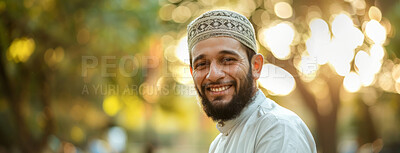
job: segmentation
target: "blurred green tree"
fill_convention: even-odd
[[[79,146],[84,146],[88,142],[81,140],[98,134],[105,128],[111,124],[110,120],[99,111],[103,97],[101,93],[86,95],[82,92],[82,85],[91,83],[100,85],[106,83],[116,84],[119,80],[115,77],[105,77],[96,69],[94,73],[90,72],[88,76],[83,76],[81,59],[86,56],[98,58],[102,65],[101,56],[111,56],[116,57],[146,53],[151,47],[154,37],[160,29],[156,19],[159,6],[156,1],[119,0],[115,1],[84,1],[76,0],[68,1],[46,0],[1,0],[0,5],[0,78],[1,90],[0,99],[2,106],[0,132],[0,143],[1,149],[7,152],[16,151],[30,153],[43,151],[47,146],[51,135],[55,135],[63,140],[74,142]],[[139,75],[126,79],[134,84],[138,84],[144,81],[147,76],[143,74],[147,67],[131,67],[131,69],[137,69]],[[89,110],[77,117],[71,116],[69,110],[78,110],[83,109]],[[73,127],[75,140],[69,136],[69,127]],[[97,117],[85,120],[89,114],[97,114]],[[119,72],[117,67],[112,67],[107,71],[114,72]]]

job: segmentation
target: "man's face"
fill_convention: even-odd
[[[245,48],[241,44],[240,42],[232,38],[226,37],[214,37],[198,42],[193,48],[191,53],[192,55],[192,74],[195,86],[202,101],[203,108],[207,115],[214,120],[228,120],[236,117],[249,102],[254,90],[253,82],[249,60],[247,56]]]

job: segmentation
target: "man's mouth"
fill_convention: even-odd
[[[231,95],[234,94],[236,83],[233,81],[226,81],[224,82],[218,82],[208,83],[202,86],[203,91],[204,89],[204,94],[211,100],[215,100],[215,98],[223,96]]]
[[[212,87],[208,87],[207,90],[214,92],[219,92],[224,91],[230,88],[231,87],[233,86],[231,85],[226,85],[222,86],[218,86]]]

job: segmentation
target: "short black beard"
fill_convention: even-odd
[[[251,102],[254,91],[255,90],[253,86],[253,78],[251,72],[251,68],[250,68],[245,80],[242,85],[236,93],[237,94],[233,95],[232,100],[226,104],[221,106],[221,105],[214,106],[208,99],[205,94],[200,93],[198,88],[196,86],[196,89],[200,98],[202,103],[203,109],[208,117],[212,118],[212,120],[217,121],[225,121],[230,120],[236,118],[247,105]],[[201,87],[202,93],[205,93],[205,87],[203,84]],[[233,86],[237,87],[236,86],[236,82],[235,81]],[[219,82],[214,82],[217,83]]]

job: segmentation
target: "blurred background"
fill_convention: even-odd
[[[189,22],[204,12],[215,9],[225,9],[237,11],[250,19],[256,29],[259,52],[264,55],[265,63],[259,85],[266,95],[281,105],[294,111],[302,118],[313,133],[319,153],[400,153],[400,35],[395,33],[400,29],[400,1],[396,0],[227,0],[100,0],[93,1],[75,0],[62,1],[52,0],[0,0],[0,153],[121,153],[175,153],[179,152],[202,153],[207,152],[209,145],[219,132],[212,121],[206,117],[198,103],[190,72],[186,40],[186,27]]]

